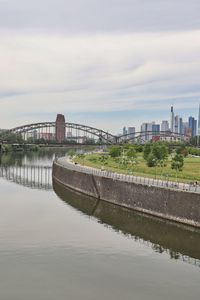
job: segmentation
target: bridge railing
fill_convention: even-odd
[[[79,165],[74,163],[65,157],[66,158],[60,158],[56,159],[56,163],[72,170],[78,171],[83,173],[92,174],[96,176],[111,178],[114,180],[145,185],[148,186],[152,186],[159,187],[167,189],[179,190],[189,192],[200,193],[200,187],[198,184],[192,183],[187,183],[177,182],[166,180],[156,179],[152,178],[133,175],[130,175],[118,173],[107,170],[102,170],[90,167]]]

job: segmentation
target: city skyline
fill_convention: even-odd
[[[169,117],[161,121],[159,121],[156,119],[150,121],[146,121],[140,124],[140,128],[139,129],[134,126],[136,132],[143,131],[143,132],[148,131],[156,132],[163,131],[169,131],[190,136],[200,136],[200,103],[198,107],[198,108],[197,117],[190,115],[189,115],[185,118],[184,119],[180,113],[181,112],[178,112],[174,111],[174,107],[172,105],[170,109],[170,113]],[[124,126],[122,130],[123,134],[127,134],[130,127],[130,124]]]
[[[154,120],[159,115],[160,121],[167,118],[167,112],[172,103],[177,110],[183,112],[183,117],[189,114],[195,116],[200,97],[199,79],[200,61],[200,20],[198,15],[200,4],[196,0],[188,1],[173,0],[173,2],[160,0],[144,1],[132,0],[106,1],[84,0],[68,1],[58,0],[42,1],[9,0],[1,2],[0,19],[1,57],[0,80],[0,128],[11,127],[32,122],[51,120],[59,112],[63,114],[71,121],[75,120],[79,123],[87,124],[116,132],[126,123],[139,127],[141,122]],[[45,11],[48,6],[48,15]]]
[[[159,122],[157,119],[150,121],[145,120],[142,124],[141,122],[139,128],[133,125],[133,121],[131,126],[126,124],[122,129],[117,132],[113,132],[109,129],[105,130],[102,128],[98,128],[99,130],[103,130],[116,136],[123,136],[129,135],[129,137],[135,137],[135,134],[139,132],[152,132],[152,135],[149,135],[146,137],[148,141],[157,136],[161,132],[169,132],[190,137],[200,136],[200,105],[199,103],[198,114],[198,119],[190,115],[186,117],[186,119],[183,118],[182,115],[176,113],[173,106],[171,106],[169,118],[166,119]],[[57,141],[61,142],[68,138],[72,137],[72,133],[65,130],[64,124],[70,124],[69,119],[65,120],[65,115],[58,113],[56,119],[56,125],[54,131],[39,131],[37,134],[37,131],[33,131],[26,134],[26,139],[31,138],[35,139],[38,138],[42,138],[51,140],[55,138]],[[29,124],[21,124],[20,127],[26,126],[27,127],[34,125],[38,125],[38,123],[33,123]],[[47,123],[54,123],[54,120],[48,120]],[[84,126],[91,126],[91,124],[81,124]],[[70,123],[79,125],[76,121]],[[0,128],[0,131],[6,129]],[[18,129],[14,127],[13,130]],[[39,122],[41,124],[45,122]]]

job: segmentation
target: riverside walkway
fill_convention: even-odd
[[[84,173],[91,174],[98,176],[104,177],[111,178],[115,180],[133,183],[141,184],[149,186],[153,186],[167,189],[178,190],[189,192],[198,193],[200,194],[200,186],[196,184],[192,184],[179,182],[167,181],[139,176],[129,175],[113,172],[106,170],[101,170],[96,168],[80,165],[75,163],[68,157],[62,157],[56,159],[56,163],[59,165],[66,167],[68,169],[73,170]]]

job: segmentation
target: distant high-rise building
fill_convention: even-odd
[[[174,120],[175,120],[174,127],[174,132],[178,134],[183,134],[183,119],[177,115]]]
[[[194,120],[194,129],[193,133],[194,135],[192,136],[197,136],[197,120]]]
[[[53,140],[53,133],[44,132],[40,134],[40,138],[44,139],[45,140],[49,140],[47,141]]]
[[[184,134],[183,127],[183,121],[182,117],[180,117],[178,123],[178,133],[180,134]]]
[[[198,128],[197,133],[199,137],[200,135],[200,105],[199,103],[199,108],[198,121]]]
[[[127,131],[129,136],[127,137],[130,138],[134,138],[135,136],[135,127],[128,127],[128,131]]]
[[[67,133],[67,138],[71,138],[72,137],[72,133],[73,132],[69,131]]]
[[[125,125],[123,128],[123,135],[126,135],[127,134],[127,130]]]
[[[152,130],[153,134],[157,134],[160,133],[160,124],[152,124]]]
[[[189,127],[189,123],[188,122],[184,122],[182,123],[183,129],[183,134],[186,134]]]
[[[143,123],[141,126],[141,132],[143,133],[147,133],[143,135],[142,134],[142,138],[144,141],[148,141],[152,140],[152,137],[153,125],[155,125],[155,122],[151,122],[153,123]]]
[[[189,128],[189,126],[186,130],[185,134],[190,137],[192,137],[192,128]]]
[[[174,119],[174,128],[173,132],[178,133],[179,133],[178,130],[179,132],[179,127],[178,129],[179,125],[179,117],[177,114]]]
[[[196,137],[197,131],[197,120],[195,120],[195,118],[191,116],[188,118],[189,127],[191,130],[193,138],[195,135]]]
[[[171,132],[175,132],[175,122],[174,113],[173,106],[171,106],[171,128],[170,126]]]
[[[59,143],[63,143],[61,142],[65,141],[66,130],[65,125],[65,119],[64,115],[60,114],[58,114],[56,120],[56,141]]]
[[[169,122],[167,120],[163,120],[161,124],[161,131],[165,132],[169,131]]]

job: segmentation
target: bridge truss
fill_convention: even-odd
[[[68,122],[64,125],[69,135],[69,139],[77,140],[83,138],[83,137],[88,138],[93,138],[93,137],[97,138],[105,143],[111,144],[116,143],[116,136],[113,135],[100,129],[89,126],[84,125],[75,123],[70,123]],[[21,134],[22,136],[29,132],[30,133],[34,133],[34,131],[38,131],[39,132],[38,136],[41,137],[53,132],[53,130],[55,134],[56,122],[39,122],[41,123],[36,123],[25,125],[10,129],[6,132],[12,133]]]
[[[85,125],[74,123],[70,123],[68,122],[63,125],[58,125],[66,127],[67,136],[67,140],[74,140],[77,142],[82,141],[88,139],[93,138],[104,144],[111,144],[138,143],[145,143],[151,140],[155,141],[160,140],[164,140],[172,142],[177,141],[189,141],[190,137],[186,135],[168,131],[162,131],[158,132],[148,131],[143,132],[139,131],[137,132],[124,135],[116,136],[110,133],[100,129],[93,127]],[[45,137],[46,140],[49,140],[46,137],[54,135],[54,140],[55,138],[56,122],[42,122],[38,123],[35,123],[24,125],[10,129],[4,134],[11,133],[20,134],[25,139],[28,133],[34,137],[34,133],[37,132],[37,137],[34,139]]]

